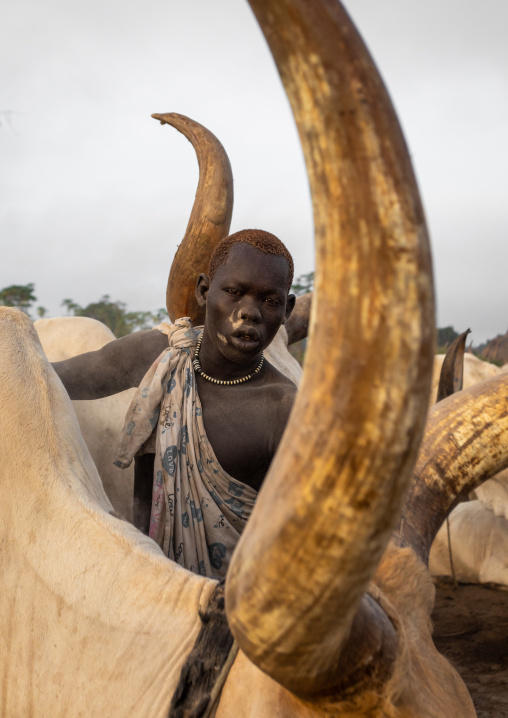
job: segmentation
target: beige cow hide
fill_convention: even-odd
[[[77,416],[82,434],[101,478],[106,492],[116,512],[131,522],[133,518],[132,504],[134,477],[133,465],[127,469],[122,470],[113,464],[114,454],[126,412],[136,389],[130,389],[115,395],[91,401],[72,401]],[[37,320],[34,325],[47,358],[52,362],[61,361],[85,352],[97,350],[115,339],[114,333],[102,323],[89,317],[57,317]]]
[[[0,600],[1,649],[0,654],[0,715],[12,718],[100,718],[167,718],[169,705],[184,663],[194,643],[201,624],[199,610],[207,607],[215,582],[188,572],[165,558],[157,545],[127,522],[116,519],[83,438],[71,403],[53,369],[48,365],[27,317],[17,311],[3,309],[0,327],[3,362],[0,368],[0,457],[2,492],[0,507],[0,573],[3,579]],[[472,703],[457,673],[437,651],[432,643],[429,616],[434,590],[425,569],[412,551],[388,548],[375,580],[389,604],[395,607],[400,620],[401,644],[392,676],[381,695],[361,691],[353,702],[305,704],[255,667],[240,650],[233,664],[222,694],[215,718],[317,718],[327,716],[416,718],[446,715],[455,718],[473,717]]]
[[[449,516],[453,562],[457,580],[466,583],[489,583],[508,586],[508,469],[478,486],[471,496],[476,500],[460,504]],[[464,389],[507,370],[508,364],[501,368],[484,361],[467,352],[464,357]],[[429,568],[433,575],[452,576],[450,564],[446,522],[436,535],[429,558]],[[435,360],[432,387],[432,403],[436,398],[440,372],[445,355],[436,355]]]
[[[482,360],[467,351],[464,356],[463,388],[465,389],[481,381],[501,373],[502,369],[494,364]],[[432,406],[436,401],[441,370],[445,355],[439,354],[434,357],[434,362],[430,403]]]
[[[477,499],[466,503],[459,504],[450,515],[449,520],[453,562],[456,576],[460,582],[497,584],[501,586],[508,586],[508,522],[504,517],[495,515]],[[432,547],[429,562],[432,574],[439,576],[452,576],[449,556],[446,524],[444,524],[438,533]]]

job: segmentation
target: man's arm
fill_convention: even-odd
[[[53,367],[64,385],[71,399],[96,399],[111,395],[139,385],[144,375],[155,360],[168,345],[168,337],[158,330],[146,330],[137,332],[109,343],[99,350],[85,353],[63,361],[54,363]]]

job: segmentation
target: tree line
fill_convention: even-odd
[[[163,308],[153,311],[128,311],[126,303],[112,300],[109,294],[105,294],[98,301],[90,303],[83,307],[69,298],[62,300],[61,305],[65,310],[67,315],[89,317],[100,321],[110,328],[117,338],[130,334],[135,330],[148,329],[155,325],[168,320],[167,310]],[[29,316],[37,301],[34,282],[24,285],[12,285],[0,290],[0,305],[19,308]],[[452,326],[437,329],[436,340],[436,353],[444,353],[448,347],[459,334]],[[314,284],[314,271],[300,276],[294,280],[291,290],[297,297],[313,290]],[[43,318],[48,314],[44,306],[35,306],[35,313],[38,318]],[[301,346],[297,347],[299,354],[297,359],[302,360],[305,350],[306,340],[302,340]],[[474,349],[474,353],[480,355],[483,350],[490,340]]]
[[[62,300],[61,306],[65,308],[67,316],[80,316],[89,317],[100,321],[110,328],[117,338],[124,336],[138,330],[151,328],[155,325],[168,320],[168,316],[165,307],[154,311],[128,311],[126,303],[112,300],[109,294],[105,294],[98,301],[90,303],[83,307],[69,298]],[[36,318],[42,318],[48,315],[47,309],[42,306],[36,306],[35,283],[29,283],[25,285],[12,285],[0,290],[0,305],[19,308],[33,319],[32,312],[35,312]],[[314,272],[298,276],[291,289],[297,296],[313,290]]]
[[[110,328],[117,338],[127,335],[137,330],[150,328],[168,319],[166,310],[162,308],[155,311],[128,311],[125,302],[111,300],[110,295],[105,294],[98,301],[90,303],[84,307],[70,299],[62,299],[61,306],[65,308],[67,316],[78,316],[89,317],[100,321]],[[32,308],[37,301],[35,294],[35,286],[32,282],[26,285],[12,285],[0,290],[0,305],[19,308],[32,318],[31,312]],[[37,318],[43,318],[48,314],[44,306],[36,306],[35,313]]]

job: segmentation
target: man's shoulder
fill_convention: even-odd
[[[287,377],[272,365],[267,362],[267,373],[265,386],[267,394],[266,395],[268,406],[265,403],[266,415],[266,424],[271,433],[271,439],[270,443],[272,454],[276,451],[286,425],[296,397],[297,391],[297,386]]]
[[[267,361],[264,387],[267,391],[270,400],[276,407],[276,414],[280,416],[281,414],[288,416],[297,394],[297,386],[285,375],[279,370]]]
[[[265,384],[272,386],[276,389],[285,393],[292,393],[296,395],[297,387],[292,380],[291,380],[271,363],[265,359],[266,365],[266,377]]]

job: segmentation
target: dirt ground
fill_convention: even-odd
[[[455,589],[440,582],[436,587],[436,602],[433,615],[434,627],[434,642],[439,651],[448,658],[463,678],[471,694],[479,718],[508,718],[508,591],[498,590],[482,586],[462,585]]]

